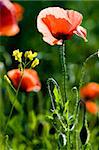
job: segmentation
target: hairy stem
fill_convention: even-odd
[[[65,52],[66,54],[65,44],[63,42],[63,65],[64,69],[63,67],[64,71],[63,69],[64,73],[63,71],[64,83],[64,99],[66,103],[66,96],[67,92],[66,94],[67,90],[67,86],[66,88],[67,80],[67,74],[66,61],[66,56]]]
[[[79,95],[77,87],[74,87],[73,90],[75,90],[76,98],[76,103],[74,113],[74,117],[75,121],[74,124],[75,130],[74,130],[75,144],[75,149],[78,150],[79,150],[79,146],[78,135],[79,137],[78,132],[78,123],[79,109]]]
[[[62,58],[61,56],[62,60],[62,64],[63,76],[63,87],[64,99],[64,103],[66,103],[67,99],[67,78],[68,80],[67,71],[66,58],[66,46],[64,42],[63,41],[62,50]],[[70,133],[69,120],[69,106],[68,104],[67,113],[67,149],[70,150]]]
[[[66,59],[66,46],[64,42],[63,41],[61,52],[60,50],[61,54],[61,63],[62,67],[63,79],[63,96],[64,104],[67,100],[67,94],[66,96],[67,92],[67,72]]]
[[[86,70],[86,66],[87,62],[95,56],[98,55],[99,52],[95,52],[95,53],[91,55],[87,58],[86,59],[84,63],[83,62],[83,66],[81,72],[81,77],[79,85],[79,90],[83,84],[84,80],[84,78]]]

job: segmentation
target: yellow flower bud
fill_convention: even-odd
[[[33,60],[33,57],[34,59],[37,55],[37,52],[32,53],[31,49],[30,51],[26,51],[24,55],[26,59],[27,57],[29,60]]]
[[[25,58],[29,58],[27,57],[32,54],[32,53],[31,49],[30,51],[26,51],[24,55]]]
[[[33,58],[37,57],[38,53],[36,52],[33,53]]]
[[[32,62],[31,67],[32,68],[33,68],[39,64],[39,59],[38,58],[34,58],[36,59]]]

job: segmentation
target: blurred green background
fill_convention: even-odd
[[[80,78],[81,67],[86,58],[91,54],[97,51],[99,47],[99,16],[98,18],[99,10],[99,1],[84,1],[80,0],[76,1],[41,1],[13,1],[20,3],[24,8],[24,13],[22,21],[19,22],[20,32],[16,36],[10,37],[0,37],[0,77],[1,75],[0,84],[0,99],[2,99],[0,106],[2,111],[0,115],[1,117],[0,122],[1,120],[1,132],[4,128],[5,121],[9,113],[11,108],[12,98],[14,93],[4,81],[2,76],[9,70],[17,67],[17,63],[13,60],[12,55],[13,50],[20,49],[20,51],[33,50],[38,52],[38,56],[40,60],[40,65],[36,67],[36,71],[38,72],[40,80],[41,80],[42,86],[41,92],[37,94],[33,93],[28,94],[24,93],[19,94],[18,104],[14,109],[11,121],[9,123],[9,127],[7,131],[9,138],[12,143],[12,147],[16,150],[24,150],[27,146],[27,150],[31,150],[34,145],[34,150],[41,149],[49,149],[46,147],[52,148],[51,141],[53,144],[55,147],[55,142],[52,142],[55,138],[52,134],[51,136],[48,134],[52,126],[46,118],[46,114],[50,113],[51,105],[46,82],[49,77],[53,77],[57,81],[61,87],[62,75],[60,59],[60,46],[51,46],[44,42],[42,38],[42,35],[38,32],[37,27],[37,17],[40,11],[46,7],[57,6],[61,7],[65,9],[72,9],[78,11],[83,15],[83,19],[82,26],[87,29],[87,36],[88,42],[86,43],[80,38],[74,35],[71,40],[66,41],[66,46],[67,52],[66,59],[68,68],[68,72],[69,84],[71,88],[74,86],[78,86]],[[86,68],[85,82],[94,81],[99,83],[99,58],[97,56],[89,62]],[[96,121],[96,116],[90,115],[88,119],[90,128],[93,132],[91,142],[96,144],[96,148],[93,150],[98,150],[97,142],[99,139],[99,134],[97,140],[93,140],[99,130],[95,129]],[[25,111],[20,111],[23,109]],[[93,121],[90,120],[93,119]]]

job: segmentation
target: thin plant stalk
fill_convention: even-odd
[[[55,111],[55,107],[53,98],[52,93],[50,87],[50,82],[49,81],[52,80],[53,81],[52,77],[51,79],[49,79],[47,85],[48,83],[48,89],[51,100],[52,106],[52,110]]]
[[[87,58],[86,59],[84,63],[83,62],[83,66],[81,72],[81,76],[79,86],[79,90],[82,86],[84,81],[84,77],[86,70],[86,65],[89,60],[95,56],[98,55],[99,52],[96,52],[94,53]]]
[[[74,122],[75,126],[74,124],[75,130],[74,129],[75,138],[75,146],[76,150],[79,150],[78,137],[78,123],[79,109],[79,95],[77,87],[74,87],[73,90],[75,90],[76,98],[76,104],[74,112],[75,124]]]
[[[11,109],[10,114],[9,114],[7,123],[5,128],[5,132],[6,132],[8,124],[12,114],[16,100],[18,95],[21,84],[23,76],[24,70],[23,70],[22,74],[18,87],[16,91],[15,98]]]
[[[67,71],[66,58],[66,46],[63,40],[62,49],[62,63],[63,69],[62,67],[63,73],[63,87],[64,99],[64,103],[66,103],[67,99],[67,77],[68,79],[67,75]],[[67,135],[67,149],[70,150],[70,137],[69,124],[69,118],[68,120],[69,114],[69,106],[68,104],[67,113],[67,133],[66,131]]]
[[[15,98],[11,109],[10,114],[9,114],[7,123],[5,129],[5,133],[7,128],[7,127],[12,114],[16,100],[18,95],[21,84],[24,72],[25,67],[29,64],[27,63],[28,64],[23,64],[22,76],[21,77],[17,90],[15,90],[15,88],[11,85],[10,85],[16,93],[15,96]],[[21,65],[22,61],[20,64],[21,67],[22,63]],[[30,61],[29,62],[30,64]]]
[[[62,50],[61,55],[62,55],[61,58],[62,67],[63,75],[63,86],[64,100],[64,104],[67,100],[67,94],[66,96],[67,92],[67,72],[66,59],[66,46],[64,42],[63,41],[62,48],[61,52]]]
[[[76,118],[77,116],[76,121],[76,134],[75,132],[76,136],[75,134],[76,138],[76,150],[79,150],[79,146],[78,135],[79,137],[78,132],[78,121],[79,111],[79,107],[78,105],[78,110],[77,114]]]
[[[67,150],[70,150],[70,132],[69,123],[69,119],[67,119],[67,133],[66,131],[67,135]],[[69,116],[68,111],[67,109],[67,116]]]

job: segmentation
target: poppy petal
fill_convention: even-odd
[[[80,90],[80,94],[81,98],[85,99],[83,100],[88,100],[88,99],[92,100],[93,99],[94,100],[98,95],[99,97],[99,84],[98,84],[94,82],[91,82],[81,88]]]
[[[84,39],[86,43],[88,40],[86,38],[87,34],[86,29],[81,26],[78,26],[74,32],[73,30],[73,33],[80,37]]]
[[[15,13],[15,9],[13,3],[12,3],[8,0],[0,0],[0,36],[13,36],[19,32],[19,28],[16,21]]]
[[[16,19],[17,21],[21,21],[23,17],[24,9],[20,4],[14,2],[13,4],[15,8],[16,14],[15,12]]]
[[[98,105],[97,107],[96,103],[89,101],[86,102],[86,107],[89,112],[93,114],[97,114],[95,113],[99,112],[98,109]]]
[[[17,89],[21,78],[21,75],[20,70],[16,69],[15,69],[8,71],[7,76],[8,74],[8,76],[12,82],[13,86]]]
[[[39,80],[38,75],[36,71],[31,69],[25,69],[24,71],[23,80],[22,78],[21,88],[27,92],[33,91],[37,92],[40,91],[41,87],[41,84]]]
[[[70,21],[70,22],[72,25],[69,31],[69,32],[73,31],[76,27],[82,23],[83,16],[78,12],[73,10],[66,10],[66,13]]]

